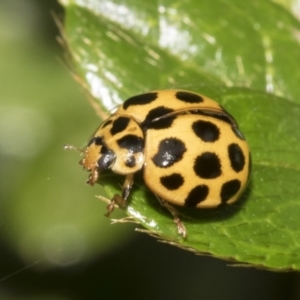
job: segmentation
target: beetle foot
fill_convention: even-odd
[[[184,225],[178,217],[175,217],[174,220],[175,225],[176,223],[178,234],[180,235],[184,238],[186,238],[187,234],[187,233],[186,229]]]

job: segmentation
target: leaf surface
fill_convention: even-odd
[[[240,0],[226,1],[217,0],[213,6],[208,0],[194,1],[155,1],[146,4],[136,0],[127,1],[75,0],[64,2],[66,10],[65,35],[77,71],[85,86],[106,110],[110,110],[132,95],[153,89],[168,88],[182,88],[201,93],[219,101],[237,120],[251,147],[253,162],[252,180],[242,199],[230,207],[212,210],[181,209],[182,219],[188,231],[188,238],[182,239],[177,233],[173,220],[143,184],[141,180],[137,180],[126,213],[159,237],[185,248],[200,252],[272,269],[300,269],[300,214],[300,161],[299,157],[300,129],[300,71],[299,22],[281,6],[269,1],[244,2]],[[120,192],[121,177],[102,177],[102,182],[110,196]]]

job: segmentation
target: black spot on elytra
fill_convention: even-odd
[[[134,156],[129,156],[126,161],[125,164],[126,166],[131,168],[135,167],[136,163],[136,160]]]
[[[175,110],[162,106],[160,106],[156,108],[149,111],[144,121],[142,122],[141,127],[145,130],[149,128],[156,129],[158,129],[169,128],[176,117],[177,116],[171,116],[166,118],[162,118],[154,122],[152,121],[154,120],[161,117],[174,111]]]
[[[109,169],[113,163],[115,159],[115,153],[111,150],[106,147],[107,146],[102,146],[100,152],[101,156],[99,160],[98,161],[98,166],[100,170],[102,170]]]
[[[125,130],[127,127],[130,121],[130,119],[126,117],[119,117],[115,120],[114,121],[112,127],[110,130],[111,135],[114,135]]]
[[[233,143],[228,146],[228,155],[230,160],[231,166],[232,167],[234,171],[238,172],[242,171],[245,165],[245,157],[242,150],[238,144]]]
[[[225,203],[233,197],[239,190],[241,186],[241,182],[239,180],[235,179],[222,184],[221,192],[220,194],[222,203]]]
[[[124,148],[133,153],[142,152],[144,148],[144,142],[143,138],[141,138],[135,135],[129,134],[128,134],[117,140],[117,145],[118,143],[119,147]]]
[[[207,121],[206,121],[201,120],[197,121],[192,124],[192,128],[195,134],[205,142],[214,142],[218,140],[219,138],[220,133],[219,129],[216,125],[212,123]]]
[[[235,120],[232,115],[231,115],[224,109],[220,106],[220,109],[222,109],[218,111],[214,111],[204,110],[204,111],[200,109],[195,110],[191,110],[192,115],[193,114],[197,114],[202,115],[209,116],[222,121],[225,122],[230,125],[232,130],[236,137],[240,139],[241,140],[245,140],[245,138],[243,134],[238,127],[238,126]]]
[[[175,95],[177,99],[183,101],[183,102],[192,103],[199,103],[203,102],[203,98],[199,95],[197,94],[184,91],[177,91]]]
[[[221,175],[222,171],[221,170],[221,166],[219,157],[214,153],[212,152],[204,152],[204,153],[197,157],[194,164],[194,170],[197,176],[198,176],[205,179],[211,179],[216,178]]]
[[[93,143],[98,146],[102,146],[103,145],[103,141],[102,137],[101,137],[97,136],[99,137],[94,137],[89,141],[88,146],[92,145]]]
[[[134,96],[126,100],[123,104],[123,109],[125,110],[129,107],[133,105],[143,105],[148,104],[152,102],[156,99],[157,99],[157,93],[155,92],[151,93],[146,93]]]
[[[184,143],[180,140],[176,138],[168,138],[163,140],[162,140],[159,145],[157,153],[153,156],[152,160],[154,164],[158,167],[162,168],[166,168],[171,166],[182,159],[184,154],[187,150]]]
[[[198,204],[206,199],[209,192],[209,190],[208,186],[204,185],[198,185],[190,191],[190,192],[185,200],[185,206],[194,207],[198,205]]]
[[[165,129],[171,127],[171,126],[173,122],[176,118],[176,116],[168,116],[170,117],[162,118],[154,122],[152,122],[149,124],[147,129],[156,129],[154,130]]]
[[[175,190],[182,186],[184,182],[184,179],[181,174],[177,173],[173,173],[173,174],[166,176],[164,176],[160,178],[160,182],[166,189],[171,190]]]
[[[102,125],[101,128],[105,128],[106,127],[112,123],[112,120],[107,120],[109,121],[105,121]]]

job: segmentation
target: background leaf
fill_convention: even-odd
[[[114,107],[128,97],[147,90],[163,88],[187,88],[209,96],[221,102],[236,118],[251,147],[253,159],[253,177],[250,185],[242,200],[230,208],[195,212],[183,210],[183,219],[188,231],[188,238],[184,240],[179,237],[169,215],[161,210],[154,197],[149,194],[144,186],[135,189],[127,213],[144,226],[162,238],[184,247],[226,258],[275,269],[300,269],[299,232],[299,177],[300,173],[299,156],[300,132],[299,88],[300,72],[296,62],[300,61],[299,36],[299,22],[280,6],[268,1],[242,2],[238,0],[228,2],[218,1],[212,6],[208,0],[179,2],[173,1],[153,2],[142,7],[139,1],[118,2],[95,1],[68,1],[65,5],[67,13],[65,24],[65,34],[78,72],[94,97],[108,110]],[[120,190],[114,180],[103,179],[103,184],[111,196]]]
[[[0,279],[14,272],[23,261],[26,266],[35,263],[39,269],[58,268],[64,265],[72,266],[83,260],[88,261],[95,256],[103,255],[123,243],[129,243],[132,229],[121,226],[111,227],[108,218],[99,218],[99,210],[103,204],[95,199],[93,190],[82,189],[85,175],[82,171],[82,177],[78,176],[78,165],[71,153],[63,150],[63,144],[71,141],[80,145],[86,138],[86,133],[98,120],[93,111],[86,103],[78,87],[63,64],[62,50],[55,40],[55,25],[49,11],[45,9],[43,16],[38,14],[39,8],[31,2],[16,5],[9,0],[0,4],[0,41],[1,88],[0,115],[0,220],[1,266]],[[38,18],[47,21],[51,24],[48,32],[46,22],[39,26]],[[98,235],[108,240],[104,243],[98,241]],[[78,120],[87,120],[78,128]],[[0,299],[9,299],[2,295],[0,289]],[[75,103],[70,99],[81,99],[80,100]],[[43,38],[49,34],[49,41]],[[123,212],[116,212],[121,217]],[[9,269],[13,261],[14,266]],[[17,14],[15,8],[19,9]]]
[[[61,47],[54,38],[60,33],[52,16],[63,20],[64,12],[55,0],[42,1],[36,0],[1,0],[0,5],[0,63],[1,67],[0,136],[0,283],[0,299],[10,300],[21,299],[99,299],[120,299],[120,290],[124,299],[140,299],[142,294],[148,299],[197,299],[200,294],[203,299],[223,299],[266,300],[299,299],[299,272],[275,272],[254,268],[235,268],[228,266],[228,261],[205,255],[198,255],[161,243],[147,234],[133,232],[136,224],[111,224],[110,219],[103,217],[106,204],[94,197],[105,192],[99,186],[92,188],[84,184],[88,174],[78,167],[79,153],[62,150],[62,145],[66,143],[82,147],[100,121],[71,75]],[[158,4],[123,1],[122,4],[106,0],[106,7],[112,7],[106,15],[117,23],[123,14],[124,27],[132,28],[136,18],[127,17],[133,12],[145,24],[159,17]],[[204,82],[191,78],[193,85],[187,83],[184,88],[208,93],[220,100],[234,91],[239,95],[247,93],[249,100],[251,95],[247,87],[225,89],[221,78],[212,78],[211,74],[200,72]],[[159,215],[168,222],[169,233],[174,231],[174,225],[168,213],[163,209],[142,184],[141,178],[136,177],[135,197],[141,197],[139,211],[148,210],[159,211]],[[202,225],[208,223],[214,226],[220,215],[213,212],[207,215],[199,211],[182,212],[188,216],[183,220],[191,225],[190,218],[196,217],[203,237]],[[228,211],[222,212],[224,232],[230,232],[226,221],[246,208],[251,198],[247,196]],[[174,73],[170,67],[170,76],[166,78],[160,87],[182,87],[179,72],[182,64],[180,61]],[[140,89],[130,90],[137,76],[130,80],[123,97],[147,90],[151,80],[157,80],[158,72],[153,72],[154,77],[147,80]],[[283,219],[281,241],[286,242],[287,229],[292,228],[292,217],[288,210],[280,209],[288,215]],[[135,29],[139,36],[145,35],[155,43],[160,31],[145,31],[145,27],[140,26]],[[122,178],[112,177],[103,182],[106,187],[119,191],[118,183],[122,184]],[[189,61],[189,72],[198,76],[200,68]],[[290,12],[297,1],[286,1],[285,14]],[[234,104],[240,124],[245,117],[242,106],[240,112]],[[111,217],[117,219],[127,214],[122,210],[116,210]],[[175,85],[167,78],[176,76],[180,83]],[[283,99],[263,97],[266,103]],[[113,94],[122,101],[120,94],[125,86]],[[272,224],[277,216],[267,211]],[[104,95],[115,89],[100,89]],[[244,240],[242,223],[239,239]],[[292,184],[292,180],[283,192],[289,195],[288,189]],[[255,134],[261,134],[259,122]],[[140,66],[131,73],[141,72]],[[100,102],[96,99],[91,103],[95,105]],[[256,91],[255,97],[264,94]],[[275,194],[276,181],[271,195]],[[252,196],[252,185],[248,193]],[[220,9],[216,4],[212,9]],[[278,116],[286,114],[282,110]],[[289,148],[289,153],[297,150]],[[264,209],[259,216],[264,217]],[[269,180],[274,179],[270,173]],[[222,11],[218,17],[224,16]]]

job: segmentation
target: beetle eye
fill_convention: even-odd
[[[111,167],[114,162],[115,158],[116,157],[114,152],[106,147],[104,144],[101,148],[100,152],[101,156],[99,160],[98,161],[98,165],[99,169],[103,170],[108,169]]]

